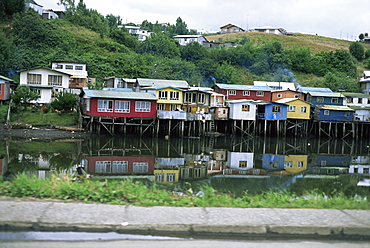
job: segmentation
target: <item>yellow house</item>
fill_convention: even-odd
[[[179,180],[179,170],[177,169],[155,169],[154,172],[155,177],[154,179],[155,183],[163,185],[169,185],[177,183]]]
[[[181,108],[181,107],[183,100],[183,90],[175,87],[167,86],[169,87],[157,88],[155,92],[157,99],[157,109],[159,110],[174,111]]]
[[[286,99],[282,99],[275,102],[280,103],[282,103],[288,105],[288,109],[287,116],[288,119],[310,119],[310,104],[307,102],[300,99],[294,98],[284,98]]]
[[[286,155],[288,156],[284,156],[284,169],[288,172],[292,174],[297,174],[307,170],[308,156],[309,155]]]

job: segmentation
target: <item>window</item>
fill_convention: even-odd
[[[136,173],[143,173],[148,172],[148,163],[146,162],[134,162],[133,165],[133,172]]]
[[[161,100],[167,100],[168,96],[168,92],[166,91],[159,91],[158,94],[158,99]]]
[[[179,100],[179,92],[173,91],[171,91],[170,94],[170,100]]]
[[[62,76],[52,75],[48,75],[48,85],[58,86],[62,86]]]
[[[338,98],[332,98],[331,101],[331,103],[338,103]]]
[[[95,172],[98,173],[110,173],[111,171],[111,162],[109,161],[96,161],[95,168]]]
[[[75,66],[75,70],[83,70],[83,66]]]
[[[275,161],[271,161],[269,167],[272,169],[277,169],[278,167],[278,163]]]
[[[350,117],[350,112],[345,112],[344,115],[346,117]]]
[[[67,65],[64,67],[68,70],[73,70],[73,65]]]
[[[358,98],[358,103],[361,104],[362,102],[362,98]]]
[[[171,104],[170,107],[170,111],[176,111],[178,106],[179,105],[173,104]]]
[[[120,112],[129,113],[130,111],[130,102],[128,101],[115,101],[115,112]]]
[[[41,74],[27,74],[27,84],[34,84],[41,85]]]
[[[296,110],[296,106],[289,105],[288,108],[288,112],[295,112]]]
[[[138,112],[150,112],[150,102],[146,102],[138,101],[135,103],[135,111]]]
[[[322,160],[320,164],[322,166],[326,166],[327,165],[327,161],[323,160]]]
[[[98,100],[98,112],[113,112],[113,101],[111,100]]]
[[[157,104],[157,110],[165,110],[165,105],[163,104]]]
[[[168,182],[175,182],[176,176],[176,174],[174,173],[167,173],[167,179],[166,177],[167,181]]]
[[[187,103],[192,103],[193,102],[192,99],[192,94],[194,94],[190,92],[186,92],[185,95],[185,96],[184,102]]]
[[[280,113],[281,109],[281,107],[279,106],[273,106],[272,112],[276,113]]]
[[[302,113],[306,113],[307,109],[307,107],[303,106],[301,106],[300,111]]]
[[[63,69],[63,65],[56,65],[55,69]]]
[[[282,98],[282,94],[277,94],[277,98]]]
[[[256,96],[264,96],[264,92],[262,91],[257,91],[256,94]]]
[[[250,91],[243,91],[243,96],[250,96]]]
[[[353,103],[353,98],[349,97],[347,99],[347,103]]]
[[[317,97],[317,102],[319,103],[323,103],[324,102],[324,98],[322,97]]]
[[[370,98],[368,98],[367,104],[370,104]]]
[[[164,182],[164,173],[156,173],[155,176],[155,181],[158,182]]]
[[[198,95],[198,103],[204,103],[205,101],[205,95],[202,93]]]
[[[363,173],[365,174],[369,174],[369,168],[363,168]]]
[[[296,94],[295,96],[294,94],[294,98],[297,98],[295,99],[299,98],[300,95]]]
[[[242,111],[249,112],[250,110],[250,105],[242,105]]]
[[[330,111],[328,110],[324,110],[324,115],[329,115],[330,113]]]
[[[115,173],[124,173],[128,172],[128,161],[113,161],[112,172]]]
[[[246,168],[247,166],[247,161],[239,161],[239,168]]]
[[[291,162],[293,161],[285,161],[284,163],[284,167],[287,168],[291,168],[293,163]]]
[[[304,162],[302,161],[298,161],[297,164],[298,169],[299,168],[303,168],[304,166]]]
[[[234,90],[229,90],[229,95],[236,95],[236,91]]]

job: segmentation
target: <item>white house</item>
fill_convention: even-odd
[[[190,43],[194,42],[198,42],[199,44],[203,46],[204,43],[208,43],[207,39],[202,35],[176,35],[178,36],[174,36],[173,39],[177,40],[181,46],[185,46]]]
[[[30,8],[34,10],[40,15],[44,14],[43,13],[43,6],[42,6],[38,4],[33,0],[25,0],[25,6],[26,10],[30,9]]]
[[[113,77],[106,77],[108,78],[104,78],[104,87],[109,88],[134,88],[136,81],[136,79],[123,78]]]
[[[287,33],[286,30],[280,27],[265,26],[263,27],[256,27],[255,26],[254,31],[259,32],[274,34],[281,35],[285,35]]]
[[[139,41],[141,42],[145,40],[150,37],[151,33],[150,31],[144,30],[137,26],[126,26],[123,28],[127,29],[131,36],[137,36]]]
[[[229,152],[228,150],[227,155],[227,157],[226,166],[230,168],[230,169],[245,170],[253,169],[254,165],[254,153],[238,152]]]
[[[39,92],[40,98],[33,102],[44,103],[50,103],[53,97],[56,93],[68,88],[69,86],[69,81],[72,74],[55,70],[45,67],[38,67],[34,68],[20,71],[20,85],[29,85],[31,89],[37,90]]]
[[[290,82],[276,82],[258,81],[254,81],[254,85],[257,86],[267,86],[271,88],[273,90],[290,90],[295,91],[297,90],[295,84],[296,83]]]
[[[370,71],[364,71],[363,73],[363,77],[361,78],[359,82],[364,94],[370,94]]]
[[[51,68],[54,70],[69,74],[71,75],[70,79],[69,80],[69,85],[65,88],[69,88],[69,91],[78,94],[80,93],[80,89],[87,86],[88,78],[88,73],[86,69],[86,64],[82,63],[62,62],[57,61],[53,61],[52,63],[51,61]]]
[[[229,119],[238,120],[256,120],[257,106],[257,102],[252,100],[234,100],[230,101],[225,102],[229,108]]]

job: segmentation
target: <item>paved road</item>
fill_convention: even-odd
[[[297,238],[301,239],[312,238],[330,238],[336,240],[342,239],[361,240],[370,240],[370,211],[364,210],[341,210],[289,209],[239,208],[211,208],[189,207],[144,207],[100,204],[66,203],[58,201],[26,200],[0,197],[0,231],[16,230],[21,231],[65,231],[112,232],[150,235],[204,237],[211,235],[215,237],[264,237]]]

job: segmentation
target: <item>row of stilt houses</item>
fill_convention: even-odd
[[[255,81],[253,85],[215,84],[212,88],[202,87],[192,87],[186,81],[178,80],[143,79],[125,79],[112,77],[105,79],[105,89],[95,90],[83,87],[80,96],[81,110],[84,127],[91,132],[107,132],[113,135],[126,135],[135,133],[141,135],[150,135],[154,137],[169,137],[173,136],[186,137],[214,136],[223,135],[254,136],[284,136],[305,137],[310,136],[351,138],[370,137],[370,94],[360,93],[332,92],[329,88],[303,87],[298,86],[294,83],[280,82],[267,82]]]

